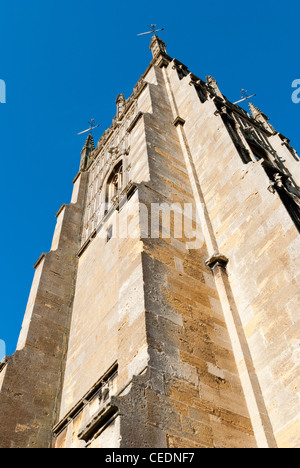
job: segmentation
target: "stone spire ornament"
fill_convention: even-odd
[[[150,28],[152,30],[144,33],[138,34],[138,36],[149,34],[153,34],[153,36],[150,45],[150,50],[152,51],[153,57],[153,58],[157,58],[158,56],[162,54],[167,56],[166,44],[156,35],[156,32],[163,31],[164,29],[165,28],[158,29],[154,29],[156,28],[156,24],[151,24]]]
[[[80,170],[84,170],[87,166],[88,164],[89,158],[92,152],[95,148],[94,141],[92,133],[90,133],[87,138],[84,146],[81,152],[81,161]]]
[[[86,142],[83,149],[87,152],[86,153],[90,154],[95,148],[93,136],[92,134],[89,134],[87,138]]]
[[[125,99],[123,94],[122,93],[118,95],[116,100],[117,110],[117,115],[118,121],[119,119],[123,113],[125,109]]]
[[[155,34],[154,34],[151,41],[150,45],[150,49],[154,58],[156,58],[160,55],[167,55],[166,44]]]
[[[265,120],[269,120],[269,118],[259,109],[253,104],[249,101],[248,102],[249,107],[251,114],[251,116],[255,119],[259,120],[259,117],[263,117]]]
[[[258,122],[268,131],[273,134],[277,132],[275,130],[274,128],[269,121],[269,117],[265,114],[248,100],[248,103],[251,115],[254,119]]]
[[[80,170],[84,170],[86,167],[88,163],[89,157],[92,152],[95,148],[94,142],[93,135],[92,133],[95,128],[99,127],[99,124],[95,126],[95,121],[96,120],[92,119],[89,121],[90,127],[82,132],[78,133],[78,135],[85,134],[83,133],[89,132],[89,134],[87,138],[84,146],[81,152],[81,159]]]

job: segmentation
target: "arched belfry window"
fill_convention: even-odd
[[[258,161],[262,160],[267,161],[269,161],[269,158],[267,152],[259,145],[253,142],[254,141],[247,140],[248,143],[252,152],[254,155],[256,160]]]
[[[300,232],[300,192],[298,187],[290,183],[289,178],[283,171],[279,161],[272,162],[267,152],[260,146],[251,141],[247,141],[255,157],[258,161],[262,161],[262,166],[266,173],[271,183],[269,190],[273,193],[277,192],[280,198],[292,219],[299,232]]]
[[[107,181],[106,192],[106,202],[109,206],[110,205],[114,202],[117,196],[122,192],[123,188],[123,161],[120,161],[114,168],[109,177]]]

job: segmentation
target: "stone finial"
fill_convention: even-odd
[[[263,117],[263,119],[268,120],[270,119],[261,111],[249,101],[248,102],[251,114],[254,119],[259,119],[259,117]]]
[[[275,129],[274,128],[269,121],[269,118],[259,109],[255,106],[249,101],[248,100],[249,109],[250,107],[251,116],[258,122],[268,131],[274,134],[276,133]]]
[[[125,99],[123,94],[119,94],[117,97],[116,101],[117,107],[117,118],[119,119],[123,112],[124,112],[125,108]]]
[[[223,95],[220,90],[217,83],[216,79],[211,76],[207,76],[206,79],[207,85],[211,87],[213,89],[215,94],[219,97],[223,99],[224,98]]]
[[[151,41],[150,45],[150,49],[152,52],[153,58],[157,58],[160,54],[167,55],[166,44],[155,34],[154,34]]]
[[[82,155],[81,161],[80,170],[84,170],[85,169],[88,162],[89,157],[92,152],[95,148],[94,144],[94,140],[92,134],[89,134],[87,138],[86,142],[81,152],[81,157]]]
[[[85,144],[82,151],[85,151],[86,154],[90,154],[95,148],[94,144],[94,140],[92,134],[89,134],[88,136]]]

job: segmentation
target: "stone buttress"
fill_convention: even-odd
[[[299,159],[287,138],[275,131],[265,114],[251,104],[249,113],[228,101],[212,77],[201,80],[179,61],[168,56],[165,44],[155,34],[150,45],[153,60],[127,100],[120,93],[117,98],[117,113],[110,128],[104,132],[96,147],[90,135],[83,149],[79,173],[75,180],[72,203],[60,210],[51,251],[39,260],[17,350],[3,365],[0,375],[0,447],[104,448],[219,448],[300,447],[298,426],[299,402],[297,379],[299,367],[299,245]]]

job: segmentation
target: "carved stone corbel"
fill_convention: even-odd
[[[227,109],[226,106],[222,106],[219,110],[218,108],[214,113],[215,116],[226,116],[226,117],[230,115],[227,113]]]
[[[173,124],[176,128],[179,125],[184,126],[185,122],[185,120],[179,116],[178,115],[174,121],[173,120]]]
[[[215,269],[213,268],[219,267],[225,270],[229,261],[229,260],[225,255],[218,253],[220,252],[215,252],[212,256],[207,259],[205,263],[208,268],[213,271]]]

